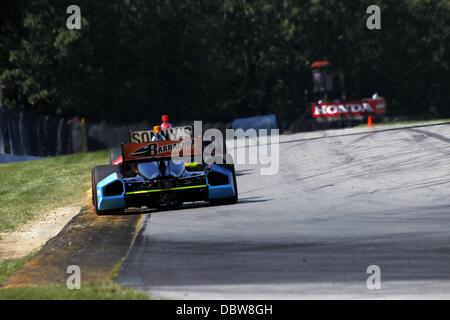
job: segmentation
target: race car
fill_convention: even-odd
[[[93,208],[98,215],[124,213],[125,209],[133,207],[138,208],[144,207],[151,208],[174,209],[186,202],[205,201],[211,204],[232,204],[238,201],[238,193],[235,169],[231,159],[210,164],[186,165],[186,163],[194,163],[171,157],[174,151],[180,150],[182,157],[193,157],[202,153],[202,142],[188,139],[174,141],[166,140],[152,142],[121,144],[122,162],[116,165],[106,165],[96,166],[92,171],[92,202]]]

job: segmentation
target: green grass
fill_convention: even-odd
[[[80,205],[90,187],[90,176],[91,170],[95,165],[108,163],[108,151],[100,151],[99,152],[79,154],[47,158],[47,159],[0,165],[0,232],[11,231],[15,229],[20,225],[29,221],[38,213],[65,206],[74,205]]]
[[[35,255],[35,253],[32,253],[24,257],[17,259],[12,259],[0,260],[0,284],[4,281],[14,272],[22,267],[29,259]]]
[[[148,300],[149,298],[148,294],[131,289],[125,288],[117,284],[110,282],[105,282],[107,283],[90,284],[83,286],[83,283],[80,289],[69,290],[64,286],[45,286],[21,288],[0,288],[0,300]]]

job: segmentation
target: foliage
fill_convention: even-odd
[[[290,120],[300,117],[306,113],[305,103],[310,97],[310,62],[319,59],[329,59],[344,76],[347,98],[358,98],[369,96],[376,91],[388,99],[390,114],[416,116],[450,116],[446,98],[450,83],[450,0],[378,0],[382,11],[382,30],[366,29],[366,9],[373,1],[277,0],[116,0],[78,1],[83,19],[81,30],[67,30],[66,25],[68,1],[44,0],[5,0],[0,3],[0,75],[4,106],[50,112],[67,117],[81,115],[93,121],[121,122],[155,118],[165,111],[180,120],[229,120],[235,117],[275,112],[281,119]]]

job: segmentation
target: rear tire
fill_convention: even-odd
[[[123,214],[125,209],[103,210],[98,210],[97,203],[97,193],[95,190],[98,183],[106,177],[113,173],[120,173],[120,166],[112,165],[100,165],[102,166],[97,166],[93,168],[91,176],[92,186],[91,185],[92,195],[92,199],[93,209],[97,215],[106,215],[119,214]]]

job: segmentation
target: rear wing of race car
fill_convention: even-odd
[[[161,130],[161,134],[165,137],[166,140],[177,140],[189,138],[192,139],[193,137],[193,130],[192,126],[186,126],[182,127],[175,127]],[[151,142],[154,134],[151,130],[145,130],[143,131],[130,131],[130,143],[135,143],[133,144]]]
[[[153,142],[122,144],[122,152],[123,162],[143,162],[158,161],[172,159],[176,157],[181,158],[186,158],[202,154],[202,143],[201,139],[184,139],[182,140],[164,140]]]

